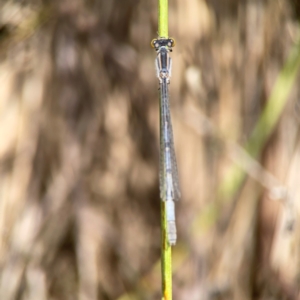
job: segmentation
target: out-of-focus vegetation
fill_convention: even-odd
[[[115,1],[93,0],[7,1],[0,2],[0,300],[37,300],[160,299],[160,204],[158,186],[158,87],[154,66],[155,55],[149,43],[157,34],[157,1]],[[173,252],[174,275],[173,298],[182,300],[251,299],[299,299],[300,246],[299,207],[300,188],[299,181],[300,160],[299,139],[300,111],[299,66],[300,6],[297,0],[173,0],[169,0],[169,33],[177,42],[172,54],[173,68],[170,90],[174,132],[183,200],[177,205],[178,243]]]

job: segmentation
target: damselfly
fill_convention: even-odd
[[[160,196],[162,201],[166,201],[166,211],[167,227],[168,241],[170,245],[175,245],[177,237],[177,234],[175,220],[175,200],[179,200],[180,196],[180,192],[177,167],[174,145],[171,119],[169,103],[169,96],[168,85],[170,82],[172,66],[172,61],[170,54],[175,43],[174,39],[170,38],[166,39],[162,38],[152,40],[151,45],[157,52],[157,57],[155,61],[158,80],[159,80],[160,90],[160,169],[159,173],[160,187]]]

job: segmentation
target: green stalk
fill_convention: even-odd
[[[162,300],[172,300],[172,254],[171,247],[168,242],[167,235],[167,226],[165,205],[166,203],[165,201],[161,201],[161,246],[162,250],[161,257],[161,262],[162,284]]]
[[[167,235],[167,229],[166,208],[166,204],[165,199],[161,199],[161,247],[162,251],[161,256],[161,262],[162,284],[162,300],[172,300],[172,251],[171,247],[168,242]],[[158,31],[159,37],[163,37],[168,38],[168,0],[158,0]]]
[[[168,0],[158,0],[158,27],[159,37],[163,37],[168,38]]]

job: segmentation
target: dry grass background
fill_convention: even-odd
[[[160,299],[160,273],[158,265],[160,254],[160,209],[158,185],[158,86],[154,68],[155,53],[149,46],[157,31],[157,1],[106,1],[102,0],[44,1],[33,0],[17,1],[8,0],[0,2],[0,278],[0,300],[22,299],[31,300]],[[252,159],[242,150],[259,118],[288,55],[299,34],[300,7],[297,0],[206,0],[169,0],[169,32],[178,41],[173,53],[173,70],[170,88],[177,158],[183,197],[177,208],[179,243],[174,249],[174,299],[205,300],[228,299],[299,299],[299,228],[298,213],[300,156],[299,147],[300,106],[298,77],[275,129],[257,158]],[[230,169],[237,163],[243,165],[248,175],[238,192],[229,197],[218,192]]]

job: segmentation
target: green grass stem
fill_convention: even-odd
[[[166,201],[161,201],[161,256],[161,262],[162,284],[162,299],[165,300],[171,300],[172,298],[172,249],[168,242],[167,235],[167,224],[165,206]]]
[[[158,0],[158,29],[159,37],[163,37],[168,38],[168,0]]]
[[[166,205],[165,201],[161,201],[161,262],[162,286],[162,300],[172,300],[172,249],[168,242],[167,235]],[[158,0],[158,31],[159,37],[163,37],[168,38],[168,0]]]

